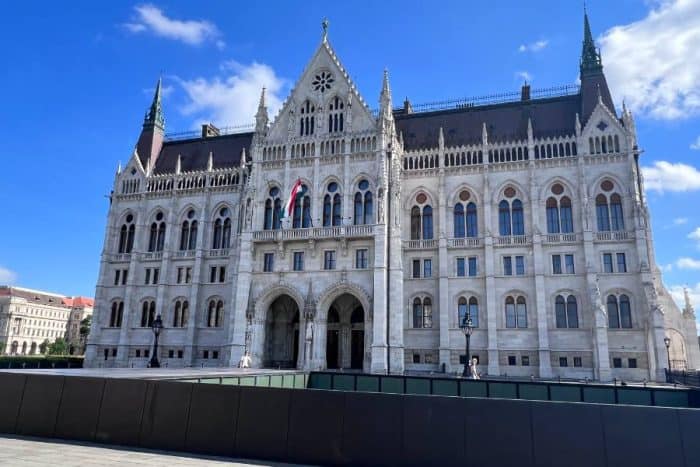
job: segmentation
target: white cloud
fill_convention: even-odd
[[[223,48],[224,42],[220,39],[221,34],[217,27],[211,22],[204,20],[180,20],[167,17],[162,10],[151,4],[145,4],[134,7],[136,14],[134,21],[122,25],[131,33],[140,33],[149,31],[158,36],[183,42],[192,45],[199,45],[206,41],[213,41],[218,48]]]
[[[644,19],[625,25],[616,26],[605,32],[599,40],[607,78],[616,97],[620,100],[624,97],[629,108],[659,119],[678,119],[700,112],[700,61],[700,3],[696,0],[669,0],[649,5],[652,9]]]
[[[13,285],[17,278],[17,274],[13,271],[4,267],[0,266],[0,285]]]
[[[689,234],[688,233],[688,238],[695,241],[699,242],[699,247],[700,245],[700,227],[697,228]]]
[[[694,142],[690,144],[690,149],[696,150],[700,150],[700,136],[698,136]]]
[[[532,75],[527,71],[519,71],[515,73],[516,77],[521,79],[526,82],[531,82],[532,80]]]
[[[517,50],[522,53],[527,52],[538,52],[545,48],[548,44],[548,40],[539,40],[529,44],[521,44]]]
[[[700,270],[700,261],[692,258],[686,257],[680,257],[676,262],[676,266],[680,269],[685,269]]]
[[[287,81],[278,76],[270,66],[254,62],[249,65],[244,65],[234,61],[229,61],[222,64],[220,68],[221,72],[224,76],[217,76],[210,79],[199,77],[191,80],[177,79],[188,96],[188,101],[181,110],[186,115],[197,115],[200,121],[209,121],[214,123],[218,126],[238,125],[251,123],[256,112],[262,87],[266,87],[266,101],[270,118],[274,118],[282,103],[281,93]]]
[[[642,173],[644,178],[646,190],[653,190],[662,193],[666,191],[677,192],[685,192],[689,191],[700,190],[700,172],[695,167],[680,163],[673,163],[665,161],[655,161],[653,167],[642,167]]]
[[[661,271],[664,272],[671,272],[673,269],[673,264],[668,264],[664,265],[660,265],[658,266]]]
[[[688,220],[688,218],[682,217],[680,218],[676,218],[673,220],[673,224],[677,226],[687,224]]]

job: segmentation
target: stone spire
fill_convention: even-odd
[[[379,121],[380,126],[384,125],[385,131],[390,131],[393,121],[392,97],[389,82],[389,76],[387,68],[384,69],[382,88],[380,96]]]
[[[162,90],[162,77],[159,77],[153,99],[151,105],[144,118],[144,128],[157,128],[164,131],[165,127],[165,122],[162,110],[161,100]]]
[[[600,53],[596,47],[591,32],[587,13],[584,6],[584,35],[580,65],[580,71],[582,76],[586,74],[601,72],[603,68]]]
[[[687,316],[693,316],[693,318],[695,314],[694,312],[694,308],[692,305],[689,295],[688,288],[684,286],[684,296],[685,306],[683,310],[683,314]]]
[[[210,150],[207,163],[207,171],[212,171],[213,169],[213,154]]]
[[[255,117],[256,121],[256,133],[264,133],[267,128],[268,120],[268,112],[266,104],[266,89],[264,86],[261,93],[257,112]]]
[[[178,154],[176,162],[175,172],[178,176],[181,172],[181,156],[182,155]]]

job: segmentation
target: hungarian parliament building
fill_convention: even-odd
[[[600,57],[585,16],[579,84],[537,91],[524,84],[519,92],[429,105],[393,102],[388,73],[384,71],[378,109],[372,110],[358,91],[329,42],[325,23],[322,39],[276,116],[269,116],[263,88],[253,126],[244,131],[203,125],[201,133],[166,136],[159,82],[130,161],[115,174],[96,291],[95,315],[87,348],[87,367],[146,367],[154,353],[153,321],[162,319],[158,356],[162,367],[235,367],[247,352],[254,368],[342,369],[375,373],[460,372],[466,360],[464,322],[471,320],[470,354],[482,375],[548,378],[662,380],[665,367],[698,368],[700,359],[694,311],[688,300],[681,311],[663,284],[655,258],[634,119],[628,108],[615,109]]]

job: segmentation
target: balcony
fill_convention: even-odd
[[[495,246],[520,246],[529,244],[531,241],[530,237],[526,235],[516,235],[514,236],[501,236],[495,237]]]
[[[543,239],[543,243],[548,244],[576,243],[580,239],[576,233],[561,233],[559,234],[545,234]]]
[[[109,256],[109,261],[112,262],[130,262],[131,258],[131,254],[129,253],[121,253],[119,254],[114,254]]]
[[[340,239],[361,238],[372,237],[374,234],[374,225],[350,225],[346,226],[340,226],[318,227],[290,229],[267,230],[257,231],[253,232],[253,242],[259,242],[288,241],[303,240]]]
[[[465,237],[463,238],[451,238],[447,240],[447,248],[479,248],[482,244],[480,237]]]
[[[220,249],[212,249],[208,251],[207,256],[210,257],[228,257],[230,252],[231,251],[227,248],[224,248]]]
[[[190,258],[195,256],[195,250],[184,250],[182,251],[176,251],[174,255],[175,258]]]
[[[608,242],[619,241],[625,241],[634,240],[634,236],[632,232],[626,231],[603,231],[599,232],[596,232],[596,241]]]
[[[407,240],[403,242],[403,248],[410,250],[429,249],[433,249],[438,247],[438,240],[434,239],[428,239],[424,240]]]
[[[163,251],[160,251],[156,252],[150,252],[144,253],[140,256],[142,261],[157,260],[161,260],[163,255]]]

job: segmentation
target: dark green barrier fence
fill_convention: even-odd
[[[26,369],[79,368],[83,368],[83,357],[63,356],[0,356],[0,369]]]
[[[357,466],[487,466],[648,467],[700,466],[700,443],[696,442],[700,423],[700,409],[611,405],[527,400],[448,397],[435,395],[438,391],[451,394],[480,393],[539,398],[554,387],[528,383],[435,379],[388,376],[311,374],[313,382],[325,381],[340,390],[310,390],[245,386],[257,384],[297,384],[296,375],[253,375],[240,377],[235,386],[217,378],[216,384],[190,384],[173,381],[137,380],[0,372],[0,432],[6,433],[235,457],[318,465]],[[389,394],[376,391],[430,392],[434,395]],[[624,392],[616,395],[639,403],[639,394]],[[605,398],[610,394],[587,391],[594,397]],[[564,391],[562,397],[574,398],[576,393]],[[374,392],[357,392],[353,389],[366,389]]]
[[[332,372],[311,372],[308,378],[307,388],[333,390],[403,394],[434,395],[551,401],[600,403],[611,404],[693,408],[700,408],[700,391],[682,388],[638,387],[571,383],[480,380],[411,376],[393,376],[358,374],[348,374]]]

